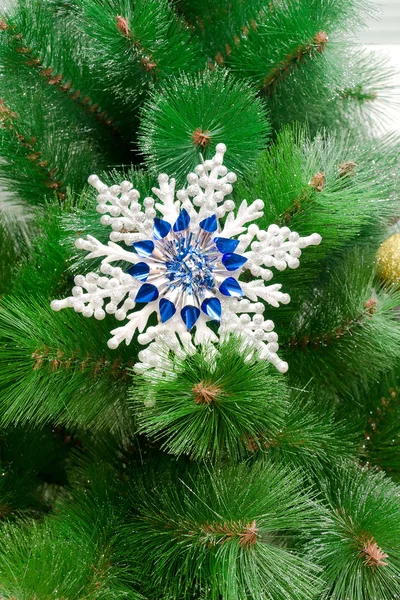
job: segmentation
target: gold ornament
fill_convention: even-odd
[[[400,232],[392,235],[380,245],[377,255],[377,263],[378,273],[381,279],[386,283],[396,285],[400,285]]]

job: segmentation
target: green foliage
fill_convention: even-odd
[[[400,304],[400,297],[398,292],[374,288],[373,270],[367,260],[358,252],[350,252],[342,262],[332,264],[324,278],[320,278],[318,289],[313,291],[303,310],[299,314],[294,324],[294,334],[286,346],[288,353],[286,357],[297,380],[306,383],[313,377],[313,385],[324,387],[328,392],[349,398],[355,388],[377,380],[385,371],[389,370],[397,363],[399,354],[400,332],[397,313],[393,309]]]
[[[290,77],[284,77],[270,94],[265,97],[274,129],[279,130],[282,125],[292,122],[306,123],[314,135],[322,128],[348,132],[350,136],[357,136],[360,131],[375,130],[380,123],[387,123],[386,110],[396,102],[393,90],[395,86],[395,73],[387,58],[372,50],[349,44],[328,43],[327,49],[310,62],[301,63],[291,72]]]
[[[399,395],[400,389],[399,370],[397,364],[394,369],[381,377],[378,383],[369,387],[368,393],[364,395],[365,417],[365,433],[363,441],[363,458],[366,462],[386,471],[386,473],[398,482],[400,475],[400,400]]]
[[[211,59],[214,59],[218,51],[224,51],[226,42],[232,44],[235,34],[240,36],[243,27],[250,24],[251,19],[256,18],[266,6],[267,2],[264,0],[255,0],[250,3],[237,0],[221,0],[217,4],[211,0],[204,0],[194,3],[189,0],[177,0],[176,5],[178,10],[190,25],[196,31]]]
[[[328,510],[321,531],[318,526],[312,532],[315,538],[312,544],[315,560],[324,566],[324,578],[326,582],[326,592],[322,595],[322,599],[342,600],[347,597],[356,600],[376,599],[385,600],[393,600],[398,594],[398,583],[400,575],[400,511],[399,488],[382,473],[375,473],[362,470],[346,463],[318,482],[322,492],[322,499]]]
[[[54,431],[49,428],[35,429],[8,427],[0,431],[0,518],[5,522],[23,516],[39,515],[50,509],[57,495],[63,494],[62,487],[66,483],[64,464],[68,448],[58,431]]]
[[[33,155],[33,148],[26,147],[18,141],[18,135],[21,135],[14,125],[12,129],[8,127],[0,127],[0,148],[3,159],[1,163],[0,177],[1,185],[27,206],[40,204],[47,197],[53,200],[57,197],[54,189],[48,187],[47,183],[50,183],[49,171],[40,167],[37,161],[30,160],[28,157]],[[18,129],[20,126],[20,119],[17,115],[15,118],[18,122]]]
[[[28,522],[24,525],[6,527],[3,533],[3,552],[0,558],[0,573],[3,597],[9,599],[17,597],[22,600],[36,597],[45,600],[51,600],[57,597],[73,600],[80,598],[91,600],[145,600],[124,583],[124,570],[110,564],[110,550],[107,541],[103,541],[104,533],[95,526],[89,531],[78,531],[69,527],[67,523],[48,519],[42,524]],[[91,506],[93,513],[98,513],[99,506]]]
[[[51,310],[47,299],[39,295],[21,294],[17,297],[9,296],[2,301],[0,311],[1,332],[0,337],[1,420],[2,424],[41,424],[51,422],[71,426],[90,427],[94,429],[117,430],[132,428],[132,424],[126,417],[125,401],[128,382],[127,370],[133,363],[134,351],[132,347],[123,349],[117,353],[109,350],[106,342],[109,330],[107,321],[100,323],[78,316],[71,311],[64,315],[56,314]]]
[[[14,195],[10,194],[5,190],[0,190],[0,226],[5,235],[9,235],[11,239],[11,245],[18,249],[22,246],[29,243],[34,226],[33,222],[34,218],[34,212],[31,207],[27,205],[20,199]]]
[[[73,600],[84,598],[88,600],[144,600],[143,596],[135,591],[135,572],[125,564],[118,563],[114,555],[113,540],[116,531],[128,508],[128,499],[114,469],[109,466],[94,464],[95,452],[85,459],[80,451],[68,462],[73,474],[75,489],[70,489],[66,495],[58,500],[53,514],[39,522],[26,520],[17,526],[2,526],[2,551],[0,555],[0,575],[2,595],[6,598],[31,599],[35,597],[45,600],[52,600],[57,597]],[[103,460],[106,455],[103,441]],[[109,435],[104,438],[109,443]]]
[[[329,43],[329,38],[332,33],[353,32],[356,25],[360,28],[364,19],[368,13],[367,8],[370,3],[357,0],[353,3],[346,0],[311,0],[305,4],[297,0],[289,0],[285,2],[275,2],[265,7],[255,18],[255,24],[250,26],[240,42],[232,45],[231,52],[225,60],[234,72],[243,77],[249,78],[254,85],[266,91],[272,85],[279,85],[279,80],[289,74],[304,60],[318,60],[318,56],[322,54]],[[323,32],[328,39],[322,43],[316,36]]]
[[[141,104],[150,86],[155,83],[161,85],[180,72],[193,73],[199,72],[205,65],[205,60],[201,57],[200,45],[185,23],[178,18],[170,4],[165,0],[137,0],[133,3],[129,0],[111,0],[105,3],[100,0],[75,0],[74,4],[78,9],[75,19],[75,26],[78,32],[84,31],[88,38],[85,50],[89,64],[94,65],[96,78],[101,86],[105,86],[121,115],[120,121],[122,126],[131,121],[130,113]],[[118,28],[118,16],[123,19]]]
[[[0,30],[0,76],[5,83],[2,87],[0,152],[5,161],[1,170],[1,180],[8,188],[30,204],[39,204],[47,197],[64,199],[67,186],[81,187],[93,169],[120,162],[117,148],[112,145],[110,136],[89,111],[76,103],[55,84],[44,68],[34,63],[38,59],[24,39],[25,30],[31,23],[23,11],[5,22],[6,28]],[[38,30],[39,36],[44,26]]]
[[[265,204],[264,210],[265,216],[259,225],[265,228],[274,222],[298,232],[303,236],[317,232],[322,235],[322,243],[301,257],[301,267],[297,270],[279,274],[279,278],[287,291],[296,290],[290,306],[278,309],[277,319],[281,318],[285,312],[291,315],[298,307],[313,280],[319,279],[322,262],[356,239],[358,244],[364,240],[377,248],[379,241],[378,233],[386,231],[386,221],[396,208],[390,197],[398,186],[398,140],[390,136],[379,141],[364,137],[351,141],[347,133],[318,135],[311,140],[306,129],[296,126],[282,128],[276,140],[261,157],[253,170],[236,184],[233,194],[238,204],[242,198],[261,198]],[[371,241],[372,230],[376,236],[376,241]]]
[[[60,227],[60,216],[63,211],[59,205],[46,204],[44,210],[37,210],[35,222],[36,229],[29,242],[29,252],[22,257],[10,283],[10,291],[17,295],[21,293],[36,295],[39,289],[43,297],[51,298],[57,292],[63,290],[66,285],[70,286],[70,281],[65,273],[68,257],[67,251],[59,244],[62,237],[62,231]],[[69,206],[69,200],[65,200],[64,209]]]
[[[337,463],[338,457],[351,459],[357,453],[357,435],[360,429],[359,419],[349,419],[349,414],[345,418],[336,414],[336,408],[333,404],[331,395],[322,396],[321,392],[317,393],[305,390],[301,391],[293,389],[289,402],[278,434],[270,437],[262,448],[269,459],[288,465],[293,465],[296,469],[300,466],[309,470],[320,464],[330,465]],[[262,454],[257,455],[262,458]]]
[[[135,114],[121,110],[107,88],[99,83],[104,67],[100,70],[99,65],[93,62],[91,54],[96,55],[91,49],[92,41],[85,28],[76,26],[73,16],[76,12],[65,6],[58,6],[53,2],[42,2],[38,0],[18,0],[15,11],[7,18],[10,25],[21,34],[33,60],[40,62],[30,65],[45,77],[46,72],[51,72],[47,78],[58,91],[60,95],[64,95],[68,102],[75,105],[92,127],[97,128],[98,135],[112,147],[113,154],[117,156],[121,150],[127,155],[128,149],[123,137],[137,125]],[[115,26],[115,18],[113,22],[117,35],[121,37]]]
[[[33,222],[34,215],[32,209],[23,202],[17,198],[3,190],[0,190],[0,294],[7,292],[12,288],[16,270],[16,266],[27,249],[30,245],[30,236],[35,230]]]
[[[308,123],[313,133],[321,127],[351,128],[355,131],[375,114],[384,109],[393,74],[385,61],[343,40],[343,33],[355,43],[354,32],[362,27],[366,17],[375,13],[375,9],[369,2],[344,0],[334,1],[312,0],[306,3],[297,0],[268,2],[261,0],[249,3],[238,0],[226,0],[216,3],[211,0],[196,3],[180,0],[178,7],[195,29],[211,59],[227,67],[238,78],[248,80],[262,92],[274,129],[278,130],[285,123],[296,121]]]
[[[179,184],[185,184],[187,174],[197,166],[200,153],[206,158],[214,154],[216,144],[224,142],[228,149],[224,165],[240,174],[251,167],[266,143],[269,127],[264,108],[252,89],[247,83],[237,82],[222,69],[195,77],[185,74],[169,81],[169,85],[163,89],[155,89],[144,106],[140,130],[140,144],[147,166],[157,172],[164,172],[178,179]],[[204,147],[196,143],[196,130],[208,136]]]
[[[206,347],[184,360],[176,360],[174,368],[158,376],[136,378],[130,392],[130,396],[139,431],[158,441],[162,441],[162,448],[173,454],[187,454],[195,459],[214,458],[226,455],[229,459],[236,459],[250,449],[260,448],[271,437],[277,436],[286,406],[287,390],[282,376],[269,364],[265,364],[250,357],[238,341],[231,340],[221,345],[214,356],[211,348]]]
[[[136,482],[132,494],[132,511],[120,533],[118,553],[122,560],[140,565],[142,581],[148,588],[148,596],[165,600],[201,597],[202,600],[219,600],[224,597],[233,600],[280,600],[292,598],[308,600],[318,597],[318,571],[302,552],[290,548],[299,533],[306,531],[318,520],[319,514],[310,494],[301,489],[301,476],[297,471],[288,472],[284,467],[261,463],[250,467],[244,463],[231,468],[209,468],[204,464],[197,471],[187,470],[179,476],[174,468],[160,463],[158,470],[153,463]]]
[[[197,29],[213,55],[219,50],[226,53],[227,59],[234,66],[237,62],[248,77],[249,72],[265,74],[275,65],[280,63],[297,48],[296,44],[306,44],[320,31],[327,31],[329,36],[332,31],[343,32],[361,28],[367,16],[376,11],[368,0],[327,0],[310,0],[306,5],[298,0],[274,1],[256,0],[250,4],[239,0],[222,0],[217,4],[211,0],[201,0],[195,4],[187,0],[177,0],[178,8]],[[225,50],[225,43],[231,44],[230,52]]]

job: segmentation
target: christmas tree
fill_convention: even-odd
[[[358,44],[356,34],[376,8],[365,0],[19,0],[0,17],[0,182],[0,290],[0,513],[1,517],[0,596],[6,600],[394,600],[400,597],[400,322],[399,139],[380,130],[390,98],[392,72],[385,61]]]

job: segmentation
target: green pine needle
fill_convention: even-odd
[[[359,429],[357,421],[337,417],[333,399],[328,393],[325,397],[320,393],[313,393],[306,390],[300,391],[293,390],[281,428],[277,435],[271,437],[265,444],[265,452],[269,458],[288,464],[309,469],[320,463],[325,465],[336,464],[338,457],[351,459],[356,454]]]
[[[127,369],[135,363],[134,347],[124,348],[117,352],[109,351],[107,344],[110,324],[82,318],[71,311],[63,315],[50,310],[48,298],[22,294],[18,297],[9,296],[2,300],[0,312],[1,332],[0,336],[1,422],[5,424],[42,424],[50,422],[70,426],[92,427],[96,429],[115,430],[132,429],[133,424],[126,416],[125,400],[128,381]]]
[[[206,159],[215,154],[215,146],[221,142],[226,144],[228,151],[225,158],[225,166],[239,174],[252,167],[260,152],[265,146],[270,128],[263,105],[248,84],[236,81],[223,70],[218,70],[195,77],[186,74],[169,81],[169,85],[161,90],[156,88],[144,106],[140,131],[140,144],[147,166],[157,172],[164,172],[177,178],[180,185],[185,183],[187,174],[193,171],[200,159],[200,154]],[[206,136],[203,146],[201,143],[201,134]]]
[[[201,598],[205,600],[219,600],[224,597],[234,600],[308,600],[318,597],[319,587],[318,569],[301,551],[290,548],[299,533],[308,530],[320,517],[310,495],[301,488],[301,480],[298,472],[289,473],[284,467],[261,463],[250,467],[244,464],[229,468],[208,469],[204,464],[195,472],[186,470],[181,477],[164,463],[157,470],[153,464],[134,485],[131,494],[134,512],[128,516],[126,524],[121,530],[118,555],[120,559],[140,565],[141,578],[149,590],[147,595],[165,600]]]
[[[400,576],[400,511],[399,488],[383,474],[363,471],[348,463],[328,474],[328,478],[320,481],[323,499],[328,511],[321,530],[316,528],[312,533],[315,537],[312,543],[315,560],[324,566],[324,578],[326,582],[326,592],[322,595],[322,599],[342,600],[347,597],[356,600],[376,599],[383,600],[394,600],[398,595],[398,584]]]
[[[135,110],[143,101],[151,85],[167,82],[171,76],[177,75],[182,71],[189,73],[197,73],[204,68],[205,63],[198,40],[191,33],[186,24],[179,19],[170,3],[166,0],[137,0],[134,4],[129,0],[111,0],[105,4],[102,0],[75,0],[74,6],[78,8],[74,20],[74,27],[79,32],[83,31],[88,38],[84,50],[84,58],[88,65],[95,67],[95,75],[98,85],[106,89],[120,115],[119,121],[124,128],[126,122],[130,123]]]
[[[379,380],[377,384],[370,386],[367,394],[363,394],[363,399],[357,398],[358,402],[364,409],[364,421],[365,425],[364,436],[362,440],[362,457],[366,462],[384,470],[390,476],[398,482],[400,477],[400,387],[399,368],[397,363],[394,369]]]
[[[164,449],[175,455],[186,454],[195,459],[226,456],[235,460],[250,449],[261,448],[265,440],[278,435],[287,402],[287,391],[283,378],[272,365],[249,358],[245,350],[236,339],[232,339],[218,347],[216,356],[211,356],[210,349],[206,347],[184,360],[176,361],[173,369],[158,377],[136,377],[129,395],[137,420],[139,432],[148,435],[151,439],[160,440]]]
[[[400,294],[394,290],[382,290],[374,288],[373,268],[359,251],[353,251],[341,262],[332,265],[324,278],[320,278],[318,289],[307,302],[294,323],[295,331],[294,335],[287,343],[287,359],[297,380],[305,384],[312,378],[315,386],[320,386],[334,394],[349,398],[358,386],[364,386],[366,382],[373,382],[398,363],[399,356],[400,330],[395,309],[400,303]]]

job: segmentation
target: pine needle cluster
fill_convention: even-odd
[[[227,455],[232,461],[250,450],[261,448],[272,437],[277,436],[287,404],[288,391],[281,375],[275,372],[271,365],[266,365],[249,356],[234,339],[219,346],[217,355],[212,355],[211,348],[205,348],[186,360],[176,362],[173,369],[151,379],[147,377],[137,378],[130,392],[132,408],[137,420],[138,431],[162,443],[162,448],[175,455],[185,454],[197,459],[215,459]]]
[[[376,253],[382,241],[399,229],[399,139],[395,134],[381,135],[379,129],[392,98],[392,70],[384,59],[357,45],[356,32],[376,10],[367,0],[197,0],[17,0],[0,14],[0,187],[6,191],[0,199],[0,594],[6,600],[392,600],[400,597],[400,401],[400,290],[376,274]],[[287,269],[276,278],[292,302],[278,309],[266,304],[264,317],[272,320],[279,339],[279,356],[290,365],[284,376],[256,356],[237,335],[187,354],[169,355],[170,365],[137,375],[138,339],[113,351],[106,346],[114,315],[97,322],[71,310],[55,313],[49,301],[69,294],[75,275],[99,270],[100,258],[86,260],[74,241],[89,234],[106,245],[109,233],[96,210],[96,196],[86,179],[94,172],[108,185],[130,180],[143,201],[152,194],[160,171],[176,178],[179,189],[199,161],[211,158],[218,143],[227,144],[226,166],[239,176],[230,197],[236,204],[261,198],[265,215],[257,223],[262,230],[275,223],[307,236],[318,231],[323,242],[301,257],[300,269]]]

